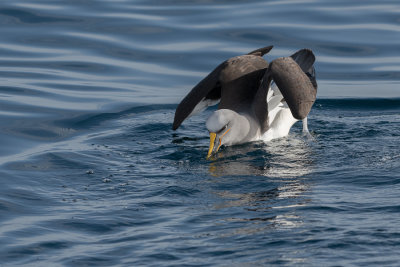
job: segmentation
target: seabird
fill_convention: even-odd
[[[315,57],[312,51],[308,49],[301,49],[289,57],[284,57],[273,60],[270,64],[262,57],[271,50],[273,46],[269,46],[252,51],[247,54],[228,59],[215,68],[212,72],[197,84],[181,102],[176,109],[173,125],[173,130],[177,129],[185,119],[203,110],[209,106],[219,103],[217,110],[213,112],[206,122],[206,126],[210,134],[210,143],[207,158],[218,151],[221,145],[231,145],[260,140],[267,141],[286,136],[294,123],[298,120],[302,120],[304,133],[309,135],[307,124],[307,117],[316,98],[317,86],[314,67]]]

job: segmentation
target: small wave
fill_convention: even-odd
[[[335,99],[317,99],[315,104],[315,108],[319,110],[326,109],[354,110],[364,110],[372,112],[376,111],[385,110],[391,110],[395,111],[400,109],[400,98],[341,98]]]

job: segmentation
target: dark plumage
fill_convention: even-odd
[[[290,57],[285,57],[274,60],[269,64],[262,56],[272,50],[272,45],[252,51],[245,55],[230,58],[219,65],[213,71],[197,84],[181,102],[176,109],[173,125],[175,131],[187,117],[219,101],[218,109],[207,121],[207,127],[211,134],[209,157],[219,139],[218,149],[223,144],[236,144],[260,139],[267,132],[271,139],[286,135],[296,120],[303,120],[303,131],[308,132],[306,118],[316,98],[317,86],[314,67],[315,56],[310,49],[303,49],[298,51]],[[273,80],[276,84],[279,90],[271,90],[270,85]],[[227,129],[223,134],[219,129]],[[289,108],[292,116],[287,114]],[[274,111],[272,115],[268,112]]]
[[[311,50],[305,49],[300,50],[290,57],[276,59],[269,64],[261,57],[271,50],[274,46],[269,46],[252,51],[246,55],[231,58],[225,61],[218,66],[207,76],[197,84],[181,102],[176,109],[173,125],[175,131],[181,124],[191,113],[197,104],[205,100],[221,100],[218,109],[229,109],[239,112],[244,110],[249,111],[250,107],[258,119],[261,126],[265,124],[268,117],[268,106],[266,102],[266,98],[271,81],[274,80],[278,86],[293,115],[297,119],[302,119],[307,116],[316,98],[317,86],[315,78],[315,73],[313,65],[315,58]],[[265,132],[267,127],[263,127]]]

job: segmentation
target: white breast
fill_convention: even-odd
[[[291,112],[285,101],[284,103],[280,101],[284,98],[278,89],[275,84],[269,89],[268,98],[267,96],[268,107],[269,127],[268,131],[263,134],[260,139],[266,142],[276,138],[280,138],[288,135],[290,130],[293,125],[297,120],[293,117]]]

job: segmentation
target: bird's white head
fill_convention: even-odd
[[[250,127],[248,121],[241,115],[240,115],[234,111],[227,109],[219,109],[212,114],[206,121],[206,126],[210,134],[210,144],[208,153],[207,158],[209,158],[213,153],[217,152],[222,145],[231,145],[239,143],[243,141],[248,132]]]

